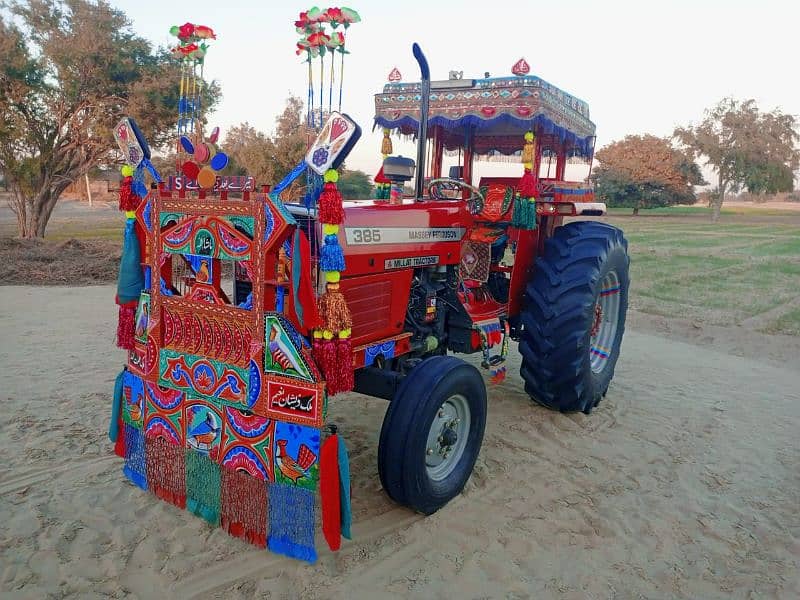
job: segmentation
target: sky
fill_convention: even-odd
[[[736,0],[542,1],[405,0],[401,2],[374,0],[347,0],[363,19],[347,31],[342,110],[359,123],[365,133],[347,160],[348,167],[375,173],[380,165],[381,131],[372,132],[374,94],[381,91],[390,71],[397,66],[405,81],[419,80],[419,70],[410,50],[413,42],[420,43],[430,65],[432,79],[447,79],[450,70],[463,71],[465,77],[510,76],[512,64],[524,56],[533,74],[588,102],[597,130],[597,148],[630,134],[670,135],[676,126],[701,121],[704,111],[726,96],[755,99],[762,110],[778,109],[800,116],[800,80],[793,69],[800,46],[800,2],[789,0]],[[209,122],[223,131],[244,121],[270,134],[289,94],[306,98],[308,67],[294,52],[298,36],[293,25],[299,14],[314,5],[292,1],[200,0],[184,3],[149,0],[111,0],[111,4],[126,12],[138,34],[159,45],[175,45],[168,28],[188,21],[213,27],[217,35],[206,57],[206,76],[220,82],[224,97]],[[493,174],[517,174],[518,165],[484,165]],[[414,157],[413,144],[395,142],[395,152]]]

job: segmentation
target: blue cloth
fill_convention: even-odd
[[[116,378],[114,388],[112,403],[111,418],[109,426],[109,438],[111,442],[116,442],[119,434],[119,422],[121,410],[123,387],[123,379],[126,371],[124,368]]]
[[[124,304],[138,299],[145,286],[143,271],[140,262],[141,258],[140,245],[134,229],[136,219],[128,219],[125,228],[121,261],[117,287],[117,299],[119,304]]]
[[[352,517],[351,506],[351,488],[348,452],[343,438],[340,434],[338,441],[338,462],[340,486],[341,534],[347,539],[352,539],[351,532]]]

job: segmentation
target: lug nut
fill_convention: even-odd
[[[426,452],[427,455],[432,455],[433,453],[434,452],[432,448],[428,448]]]

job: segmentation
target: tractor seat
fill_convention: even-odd
[[[476,220],[492,223],[510,223],[512,216],[512,211],[515,193],[514,187],[503,183],[497,183],[493,182],[481,186],[480,189],[485,199],[485,203],[482,211],[477,215]]]
[[[493,244],[503,236],[507,227],[511,220],[515,192],[513,186],[503,183],[489,183],[480,187],[485,199],[483,210],[475,217],[476,225],[470,232],[469,239],[473,241]]]

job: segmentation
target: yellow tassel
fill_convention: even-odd
[[[392,154],[393,150],[392,146],[392,142],[390,138],[390,130],[384,127],[383,132],[383,138],[381,146],[381,153],[385,156]]]
[[[534,143],[535,137],[532,131],[527,131],[524,136],[525,142],[522,152],[521,161],[523,163],[532,163],[534,160]]]
[[[324,329],[323,336],[328,332],[340,332],[352,328],[352,318],[344,297],[340,291],[338,284],[328,284],[326,291],[319,299],[319,312],[324,324]]]

